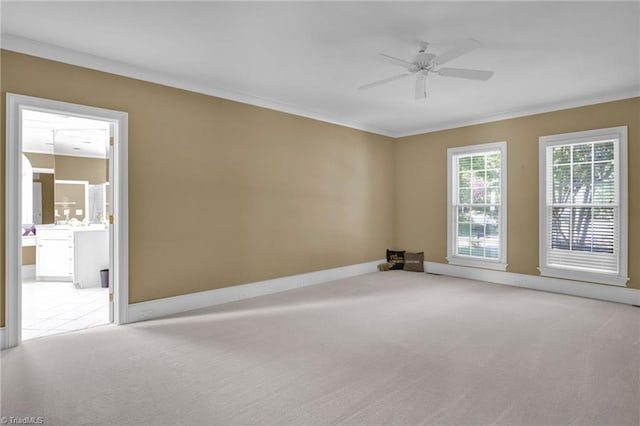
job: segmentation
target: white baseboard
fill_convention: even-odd
[[[34,264],[32,265],[22,265],[22,278],[25,279],[35,279],[36,265]]]
[[[313,285],[376,271],[378,265],[386,260],[377,260],[369,262],[296,275],[217,289],[160,299],[130,304],[128,310],[128,318],[130,323],[156,318],[235,301]]]
[[[531,289],[577,296],[634,305],[640,305],[640,290],[628,288],[561,279],[508,272],[460,266],[431,262],[424,262],[426,272],[495,283]]]

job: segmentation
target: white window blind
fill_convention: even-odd
[[[505,257],[505,236],[506,230],[504,209],[505,155],[506,143],[496,143],[449,149],[449,263],[498,269],[506,269]]]
[[[626,281],[626,262],[622,262],[623,253],[622,236],[626,234],[626,222],[622,214],[627,201],[621,190],[621,138],[617,132],[581,132],[579,138],[574,134],[541,138],[541,173],[545,181],[541,184],[541,229],[545,232],[541,239],[541,271],[546,275],[571,278],[572,275],[554,274],[554,270],[574,271],[583,275],[574,275],[574,279],[591,280],[596,282],[617,283],[620,279],[609,280],[605,276],[620,277]]]

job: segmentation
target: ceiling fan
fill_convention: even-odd
[[[494,73],[493,71],[457,68],[440,68],[440,66],[481,46],[479,41],[472,39],[467,39],[452,48],[439,55],[425,52],[430,44],[427,42],[420,42],[418,54],[410,61],[405,60],[381,53],[375,57],[379,59],[405,68],[406,72],[358,87],[361,90],[369,89],[386,83],[404,78],[412,75],[416,75],[416,80],[415,95],[416,99],[423,99],[427,97],[426,90],[426,78],[429,73],[433,73],[441,76],[461,78],[475,80],[486,81],[492,77]]]

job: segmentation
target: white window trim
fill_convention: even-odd
[[[628,269],[628,184],[627,125],[609,128],[569,133],[545,136],[539,137],[539,268],[540,274],[544,276],[620,286],[626,286]],[[619,170],[619,181],[618,185],[619,195],[619,208],[620,212],[618,274],[591,272],[580,269],[552,267],[546,264],[548,243],[546,229],[546,194],[547,186],[546,175],[547,161],[546,150],[549,146],[587,142],[607,138],[615,138],[619,141],[618,151],[619,157],[617,163]]]
[[[507,145],[506,141],[451,148],[447,150],[447,258],[448,264],[505,271],[507,267],[507,190]],[[500,257],[494,260],[456,255],[455,250],[456,226],[457,222],[454,217],[454,212],[453,203],[456,195],[454,189],[454,185],[456,182],[452,173],[455,168],[454,162],[454,156],[462,154],[470,154],[479,153],[500,150],[501,156],[501,192],[500,224],[499,228],[500,240]]]

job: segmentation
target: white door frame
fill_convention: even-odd
[[[5,284],[5,333],[2,345],[2,349],[19,345],[21,341],[21,311],[22,297],[21,290],[22,276],[21,265],[22,261],[21,216],[21,157],[22,151],[21,118],[23,109],[33,109],[46,112],[61,113],[112,122],[115,128],[113,152],[114,181],[112,187],[114,224],[113,229],[113,270],[110,275],[114,291],[114,324],[124,324],[128,322],[128,157],[127,153],[128,131],[128,114],[123,112],[15,94],[6,93],[6,195],[5,204],[6,232],[5,263],[6,267]]]

